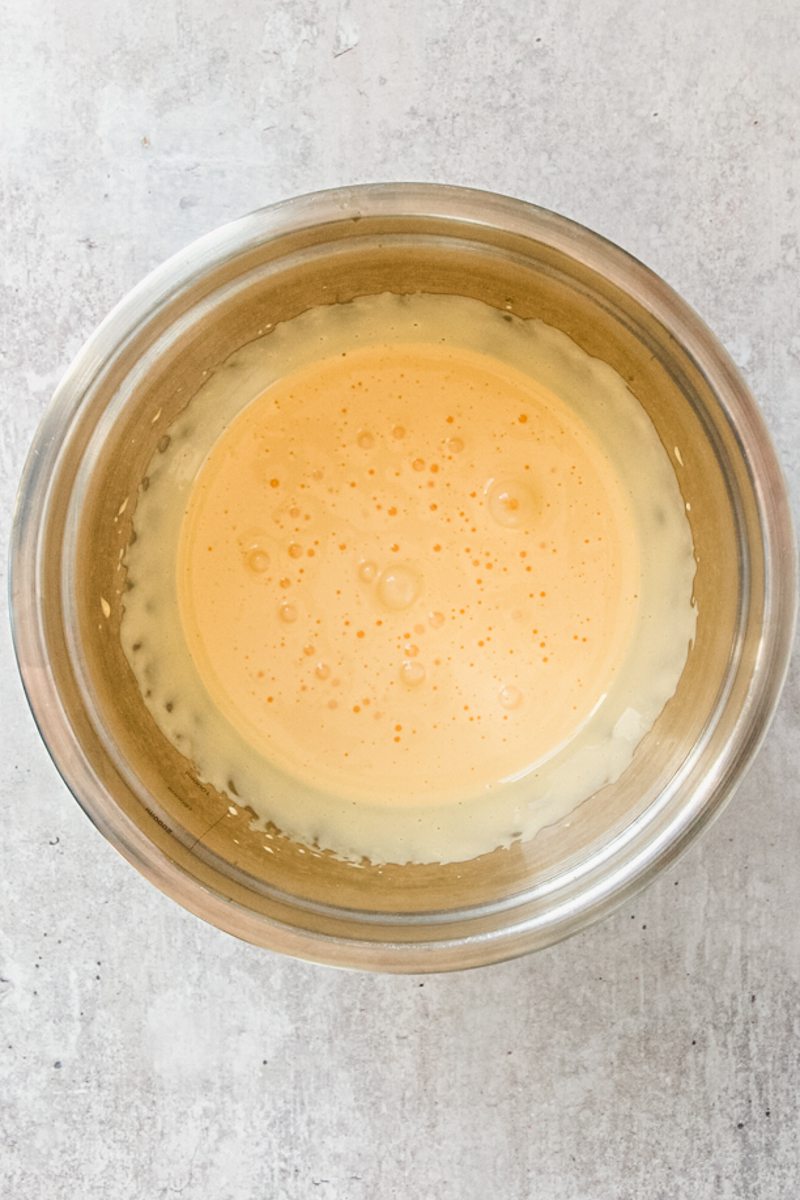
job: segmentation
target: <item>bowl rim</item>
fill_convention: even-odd
[[[150,272],[121,299],[87,339],[60,382],[37,428],[20,480],[10,543],[10,611],[14,648],[27,699],[40,734],[61,777],[92,822],[114,847],[157,887],[190,911],[238,937],[301,958],[333,965],[402,972],[429,972],[463,968],[512,958],[575,933],[619,905],[677,857],[726,804],[756,754],[775,710],[791,656],[797,608],[797,554],[787,493],[780,466],[760,409],[727,353],[696,312],[654,272],[611,241],[564,216],[522,200],[482,190],[432,183],[368,183],[302,194],[253,211],[198,238]],[[630,295],[676,339],[718,397],[743,450],[758,511],[764,555],[765,595],[761,645],[751,675],[737,736],[722,744],[712,767],[660,831],[600,878],[585,878],[577,893],[543,912],[495,930],[432,941],[377,941],[309,932],[255,912],[215,891],[153,844],[108,794],[75,736],[49,665],[37,586],[50,483],[56,471],[64,430],[73,422],[86,393],[107,360],[170,297],[232,256],[290,232],[364,216],[437,218],[487,226],[533,238],[580,261]]]

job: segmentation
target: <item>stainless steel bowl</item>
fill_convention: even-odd
[[[791,646],[796,598],[795,544],[781,473],[758,409],[725,352],[691,309],[655,275],[615,246],[560,216],[512,199],[447,186],[371,185],[308,195],[255,212],[204,237],[157,269],[122,301],[91,337],[67,373],[37,433],[23,476],[12,547],[14,633],[20,668],[38,727],[64,779],[99,830],[152,882],[203,919],[257,944],[326,963],[394,971],[429,971],[468,967],[511,957],[564,938],[616,906],[668,864],[726,803],[764,735],[781,687]],[[355,867],[278,837],[272,856],[242,818],[222,820],[229,800],[196,780],[191,765],[165,740],[144,707],[119,642],[118,560],[131,535],[132,503],[159,435],[221,361],[263,327],[317,305],[387,290],[443,292],[471,296],[556,325],[623,375],[669,449],[680,445],[684,463],[679,479],[689,510],[697,557],[697,632],[680,685],[623,777],[528,843],[448,866]],[[97,607],[101,596],[112,602],[108,621]]]

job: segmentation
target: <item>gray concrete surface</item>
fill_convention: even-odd
[[[524,961],[464,976],[417,979],[349,975],[275,958],[206,927],[154,891],[94,831],[55,775],[25,709],[4,620],[0,625],[3,829],[0,847],[0,1195],[18,1200],[257,1200],[485,1200],[671,1200],[675,1197],[790,1198],[800,1189],[800,824],[798,806],[800,676],[796,664],[769,740],[731,807],[683,861],[630,906],[573,941]],[[800,488],[800,163],[795,0],[530,2],[159,0],[107,5],[99,0],[4,0],[1,37],[0,492],[4,533],[23,456],[39,415],[68,360],[111,304],[160,259],[226,218],[300,190],[369,179],[443,179],[507,191],[565,212],[616,240],[660,272],[696,306],[733,353],[766,410],[797,504]]]

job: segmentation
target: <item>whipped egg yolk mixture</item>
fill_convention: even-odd
[[[193,762],[200,776],[300,842],[372,862],[459,861],[534,834],[621,773],[677,684],[694,630],[692,540],[674,470],[650,420],[617,373],[542,322],[518,320],[476,301],[456,297],[380,295],[311,310],[243,347],[217,370],[174,423],[148,470],[148,487],[138,498],[121,637],[146,702],[165,735]]]

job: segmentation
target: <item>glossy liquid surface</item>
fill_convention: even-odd
[[[675,475],[651,423],[617,374],[541,323],[512,320],[478,302],[442,296],[380,296],[306,313],[235,354],[190,403],[152,467],[136,513],[137,540],[126,558],[134,588],[127,603],[122,638],[150,709],[166,734],[194,761],[204,778],[300,841],[372,861],[457,861],[534,832],[621,773],[678,681],[694,626],[691,540]]]
[[[575,733],[609,688],[634,630],[640,573],[638,537],[625,498],[603,447],[556,396],[515,369],[466,349],[420,344],[376,345],[323,359],[276,382],[244,411],[215,443],[192,491],[180,543],[178,578],[181,617],[193,658],[215,703],[267,757],[315,786],[388,804],[436,803],[493,787],[525,771]]]

